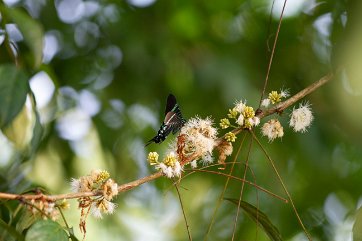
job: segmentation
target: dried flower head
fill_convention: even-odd
[[[41,198],[39,199],[32,199],[29,203],[25,202],[26,205],[29,211],[34,215],[38,215],[44,219],[48,219],[49,218],[53,220],[54,221],[58,219],[59,215],[59,211],[56,207],[55,202],[49,201]]]
[[[118,195],[118,185],[114,180],[109,178],[106,182],[102,185],[103,197],[109,201],[111,201],[112,200],[114,196]]]
[[[117,205],[105,199],[100,199],[102,200],[99,200],[92,202],[90,211],[93,216],[100,219],[104,217],[102,215],[103,213],[108,214],[113,214],[115,209]]]
[[[97,193],[97,196],[88,197],[84,197],[78,198],[78,206],[81,211],[80,221],[79,225],[81,232],[86,233],[86,220],[90,212],[94,217],[98,218],[102,218],[102,213],[110,214],[113,213],[116,206],[116,204],[110,202],[118,193],[118,186],[116,182],[112,179],[107,171],[101,170],[93,170],[89,175],[83,176],[77,179],[72,178],[71,183],[71,188],[73,192],[92,192]]]
[[[299,108],[296,109],[294,108],[291,115],[290,114],[291,118],[289,124],[293,129],[295,132],[306,132],[308,125],[309,127],[314,118],[309,103],[304,103],[306,104],[301,104],[300,103]]]
[[[272,141],[278,137],[280,138],[281,137],[284,135],[283,128],[279,121],[276,119],[272,119],[263,125],[262,129],[262,133],[263,135],[268,137],[269,141]]]
[[[225,162],[226,157],[231,155],[233,150],[233,146],[232,146],[231,142],[225,141],[227,140],[223,140],[219,142],[216,148],[219,154],[218,163],[220,164],[224,164]]]
[[[203,119],[196,117],[189,120],[181,130],[178,138],[177,147],[177,152],[180,158],[181,165],[184,165],[190,162],[201,158],[207,154],[211,154],[215,145],[215,140],[217,136],[217,129],[212,126],[214,124],[210,118]]]
[[[92,191],[93,184],[94,182],[92,177],[88,176],[83,176],[85,177],[81,177],[78,179],[72,178],[71,180],[70,187],[71,185],[71,190],[76,193],[77,192],[87,192]]]

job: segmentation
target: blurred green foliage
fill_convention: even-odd
[[[0,137],[0,192],[21,193],[40,186],[53,193],[68,193],[70,178],[88,174],[91,169],[107,169],[118,183],[125,183],[154,172],[146,162],[147,151],[165,152],[168,142],[144,148],[144,143],[154,135],[162,121],[165,101],[169,93],[175,94],[185,117],[200,116],[212,116],[216,126],[220,118],[224,118],[235,100],[246,99],[248,104],[257,109],[282,5],[276,4],[271,14],[271,2],[266,0],[192,1],[118,1],[102,0],[96,1],[68,0],[50,1],[0,1],[0,123],[2,130]],[[283,139],[269,143],[266,138],[260,137],[265,147],[276,163],[307,228],[315,240],[351,240],[355,213],[361,203],[362,87],[362,34],[361,3],[357,0],[311,1],[288,1],[276,48],[267,91],[287,88],[292,95],[331,71],[336,73],[336,78],[307,97],[313,108],[315,120],[307,133],[295,134],[288,127],[289,109],[279,117],[285,132]],[[89,217],[87,240],[152,240],[187,240],[187,233],[178,201],[170,181],[162,178],[119,196],[116,214],[98,222]],[[194,240],[203,240],[226,179],[215,174],[196,173],[183,180],[181,193]],[[290,206],[247,185],[243,199],[259,208],[276,227],[284,240],[302,240],[302,230]],[[33,221],[20,225],[20,221],[26,212],[20,211],[17,202],[1,200],[0,211],[0,239],[14,240],[25,235]],[[273,192],[284,195],[282,188],[261,150],[253,143],[248,163],[255,174],[248,173],[248,179]],[[233,230],[236,206],[228,202],[223,202],[208,240],[229,240]],[[269,240],[249,217],[241,215],[237,224],[236,236],[238,240]],[[69,224],[75,228],[76,236],[81,237],[78,230],[79,214],[74,201],[71,208],[75,212],[64,212]],[[241,182],[231,181],[225,197],[237,199],[240,192]],[[245,161],[250,140],[249,135],[236,161]],[[240,134],[234,146],[236,150],[242,138]],[[234,175],[241,176],[243,171],[239,168]],[[359,225],[354,228],[355,233],[360,234]]]

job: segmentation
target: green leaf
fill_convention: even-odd
[[[34,60],[33,67],[37,68],[41,65],[42,61],[42,57],[43,45],[44,34],[43,29],[39,22],[35,20],[25,12],[15,8],[9,8],[4,6],[0,8],[6,15],[10,19],[16,24],[23,36],[26,44],[32,52]]]
[[[34,109],[36,118],[35,123],[35,125],[33,129],[33,133],[32,138],[30,145],[30,149],[29,154],[31,156],[35,153],[38,148],[43,136],[43,128],[40,122],[40,118],[39,113],[35,110]]]
[[[35,125],[36,119],[36,117],[33,110],[28,107],[24,105],[24,107],[23,108],[10,124],[4,128],[3,129],[3,133],[14,145],[18,150],[25,150],[28,145],[32,139],[33,135],[33,130]]]
[[[7,234],[8,234],[14,238],[15,240],[19,240],[20,241],[24,240],[24,238],[15,228],[11,226],[7,223],[4,220],[0,219],[0,227],[7,231]],[[6,239],[7,235],[6,234],[2,234],[2,237]],[[9,237],[8,237],[9,239],[11,238]]]
[[[79,241],[74,234],[74,232],[73,228],[67,228],[67,230],[69,234],[70,239],[73,241]]]
[[[27,80],[28,79],[26,73],[20,69],[17,68],[13,65],[0,65],[0,102],[1,106],[0,111],[0,128],[2,128],[9,124],[23,108],[29,88]]]
[[[352,231],[353,235],[353,241],[362,241],[362,207],[360,207],[357,211],[356,215],[356,219],[354,224],[353,227]]]
[[[32,225],[28,231],[25,238],[25,241],[68,241],[68,236],[67,234],[61,226],[56,222],[49,220],[41,220]]]
[[[240,201],[240,206],[248,216],[260,226],[269,237],[271,240],[276,241],[281,241],[282,239],[281,235],[277,228],[273,225],[265,213],[261,212],[259,209],[252,205],[244,201]],[[237,205],[239,204],[239,200],[235,199],[227,198],[223,198]]]

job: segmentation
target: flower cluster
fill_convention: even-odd
[[[283,89],[279,91],[281,92],[276,91],[272,91],[268,94],[268,98],[264,99],[263,99],[261,104],[263,107],[267,107],[271,104],[275,104],[280,102],[283,98],[285,98],[289,96],[289,91],[287,90],[283,90]]]
[[[148,155],[148,161],[150,164],[155,166],[156,170],[161,170],[163,174],[169,178],[176,177],[180,177],[183,170],[176,154],[174,154],[176,153],[171,151],[164,159],[162,162],[158,162],[159,153],[155,152],[150,152]]]
[[[213,151],[215,148],[219,155],[218,164],[225,164],[226,157],[231,155],[233,150],[232,142],[236,141],[236,131],[228,131],[223,138],[217,138],[218,131],[213,125],[213,121],[209,118],[203,119],[195,117],[186,122],[181,129],[176,141],[172,144],[168,153],[161,162],[159,159],[159,154],[151,151],[148,155],[148,161],[151,166],[155,166],[155,170],[160,170],[163,174],[169,178],[177,177],[181,177],[185,165],[190,164],[192,168],[196,168],[200,159],[204,165],[208,165],[214,161],[213,156]],[[230,127],[241,129],[245,129],[249,130],[259,125],[260,121],[252,106],[247,106],[244,101],[238,101],[229,112],[226,118],[221,119],[219,124],[222,129],[226,129]],[[307,127],[311,124],[313,117],[309,104],[303,104],[298,108],[293,110],[291,115],[290,126],[297,132],[305,132]],[[284,134],[284,129],[278,119],[272,119],[263,125],[261,129],[264,136],[268,137],[269,141],[273,141],[277,138],[281,138]],[[284,98],[288,97],[289,93],[285,90],[275,91],[270,92],[268,98],[263,101],[263,106],[268,106],[270,103],[275,104],[279,102]]]
[[[112,214],[115,209],[116,205],[110,201],[118,194],[118,186],[116,182],[112,179],[107,171],[97,170],[93,170],[90,175],[79,177],[81,178],[71,180],[71,187],[72,191],[76,193],[83,192],[95,192],[100,194],[95,197],[85,197],[78,199],[79,206],[82,210],[82,213],[84,213],[83,211],[88,208],[90,212],[94,217],[98,218],[102,218],[102,213],[108,214]]]
[[[159,155],[155,152],[150,152],[148,155],[148,162],[158,170],[161,170],[163,174],[169,178],[176,177],[180,177],[182,173],[184,165],[190,164],[192,168],[197,168],[197,161],[200,160],[205,164],[209,164],[213,162],[212,152],[216,145],[217,133],[217,129],[213,125],[213,121],[209,118],[203,119],[196,117],[187,121],[181,129],[176,142],[171,145],[170,150],[164,159],[160,162],[158,161]]]
[[[253,107],[248,106],[242,101],[238,101],[232,109],[229,109],[229,113],[227,114],[228,118],[223,118],[220,122],[220,126],[222,129],[226,129],[230,127],[241,127],[245,129],[250,129],[255,126],[256,126],[260,123],[260,119],[259,118],[255,116],[255,112],[253,108]],[[231,141],[231,142],[235,141],[235,136],[232,135],[234,134],[230,132],[224,137]],[[234,119],[235,122],[237,126],[231,124],[230,119]]]
[[[65,209],[69,208],[69,203],[65,200],[59,201],[61,202],[55,202],[47,200],[43,198],[39,198],[41,199],[32,199],[29,203],[25,203],[29,211],[34,215],[39,215],[43,218],[45,219],[49,218],[53,220],[54,221],[58,219],[59,215],[59,208],[61,209]]]
[[[309,103],[301,104],[300,103],[299,108],[294,108],[290,116],[291,117],[289,123],[290,127],[292,127],[295,132],[305,132],[310,125],[313,119],[313,117]],[[283,128],[280,122],[276,119],[272,119],[263,125],[262,130],[262,134],[268,137],[269,141],[272,141],[277,138],[281,138],[284,134]],[[279,102],[284,98],[288,97],[289,95],[288,91],[284,90],[279,91],[281,92],[274,91],[270,92],[267,99],[263,100],[261,105],[267,108],[270,104],[275,104]]]

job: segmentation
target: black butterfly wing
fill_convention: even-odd
[[[156,136],[147,142],[146,146],[153,142],[158,143],[160,143],[165,140],[165,139],[171,132],[174,134],[178,132],[185,123],[186,121],[182,116],[181,112],[176,100],[175,96],[171,94],[169,94],[166,105],[165,114],[165,118]]]
[[[165,131],[166,134],[167,132],[167,136],[172,130],[173,135],[174,134],[179,131],[184,124],[185,122],[178,107],[177,105],[175,111],[168,112],[165,117],[164,124],[166,128]]]
[[[173,109],[177,104],[176,98],[173,94],[169,94],[169,97],[168,95],[165,111],[165,116],[166,116],[168,112],[172,111]]]

